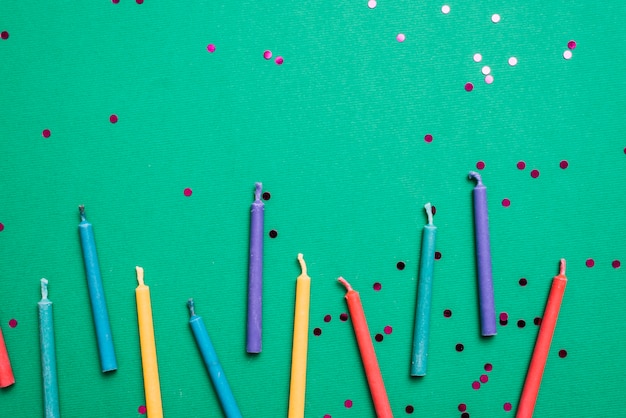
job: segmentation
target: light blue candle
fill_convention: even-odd
[[[79,207],[81,221],[79,227],[82,248],[88,287],[91,303],[102,372],[112,371],[117,369],[117,365],[106,304],[96,249],[92,224],[86,220],[85,216],[84,205]]]
[[[428,224],[424,226],[423,230],[421,254],[417,298],[416,316],[414,328],[414,334],[410,376],[425,376],[427,367],[431,303],[432,295],[432,286],[434,263],[436,233],[437,229],[433,224],[433,220],[431,204],[427,203],[425,207],[428,219]]]
[[[195,312],[193,299],[189,299],[187,304],[191,315],[189,322],[190,325],[208,371],[214,387],[222,406],[223,411],[227,418],[233,418],[242,417],[223,370],[209,336],[204,323],[201,317],[196,315]]]
[[[53,321],[52,302],[47,298],[48,294],[47,286],[48,282],[45,278],[41,278],[41,288],[42,300],[38,302],[39,318],[40,339],[41,361],[43,381],[44,407],[44,418],[56,418],[60,417],[59,406],[59,400],[56,361]]]

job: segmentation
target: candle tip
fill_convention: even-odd
[[[564,258],[560,260],[560,270],[559,275],[565,276],[566,265],[566,261]]]
[[[144,270],[142,267],[136,266],[136,272],[137,278],[139,285],[144,285]]]
[[[471,179],[475,179],[477,182],[477,186],[483,186],[482,179],[479,173],[472,171],[469,174],[469,178]]]
[[[195,306],[193,298],[191,298],[187,301],[187,305],[191,316],[195,316]]]
[[[81,221],[85,221],[86,220],[85,213],[85,209],[84,205],[79,205],[79,212],[81,220]]]
[[[262,183],[260,182],[256,182],[255,185],[255,200],[259,201],[261,199],[262,189]]]
[[[353,289],[349,283],[342,277],[339,277],[338,280],[347,290],[348,291],[353,291]]]
[[[41,284],[41,291],[42,299],[47,299],[48,295],[48,287],[47,289],[48,284],[48,280],[44,278],[43,278],[40,280]]]
[[[307,267],[303,257],[303,253],[299,253],[297,257],[298,260],[301,268],[301,274],[303,275],[307,275]]]
[[[429,225],[433,225],[433,220],[432,207],[430,202],[429,202],[424,205],[427,215],[428,223]]]

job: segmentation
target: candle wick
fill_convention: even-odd
[[[85,221],[86,220],[85,213],[85,209],[84,205],[79,205],[79,209],[80,217],[81,221]]]
[[[347,291],[353,291],[353,289],[349,283],[342,277],[339,277],[338,280],[345,288],[346,286]]]
[[[424,205],[427,215],[428,223],[429,225],[433,225],[433,219],[431,203],[429,202]]]
[[[193,298],[190,298],[187,302],[188,310],[189,308],[190,314],[191,316],[195,316],[195,307],[194,303]]]
[[[565,276],[566,262],[566,260],[565,259],[561,259],[560,262],[560,275]]]
[[[137,278],[139,285],[144,285],[144,270],[142,267],[136,266],[136,270]]]
[[[472,171],[469,174],[469,178],[472,179],[472,178],[476,180],[477,180],[477,186],[483,186],[482,179],[479,173]]]
[[[47,289],[48,284],[48,280],[44,278],[42,278],[41,281],[41,291],[42,299],[47,299],[48,297],[48,287]]]
[[[307,267],[303,257],[303,254],[299,253],[297,257],[301,268],[301,274],[303,275],[307,275]]]
[[[256,184],[255,182],[255,200],[260,202],[262,190],[262,184],[261,182],[257,182]]]

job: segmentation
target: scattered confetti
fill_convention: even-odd
[[[404,270],[405,266],[405,263],[401,261],[399,261],[396,265],[397,269],[400,270]]]
[[[560,161],[559,165],[561,169],[566,169],[568,166],[569,165],[568,161],[564,160],[563,160],[561,161]]]
[[[510,57],[508,60],[508,64],[511,66],[516,66],[518,62],[518,59],[515,57]]]
[[[473,55],[473,60],[477,63],[481,62],[482,60],[482,55],[479,53],[477,53]]]
[[[192,195],[192,189],[190,188],[185,188],[183,192],[184,194],[184,196],[188,197]]]
[[[142,405],[138,407],[138,413],[144,415],[146,414],[147,410],[146,406]]]
[[[511,199],[506,198],[502,200],[502,206],[507,207],[509,207],[511,203],[510,200]]]
[[[118,116],[114,114],[113,114],[111,115],[110,115],[109,119],[110,123],[113,123],[114,124],[118,122]]]
[[[467,92],[471,92],[472,91],[474,87],[472,83],[471,82],[467,82],[469,83],[466,83],[464,87]]]
[[[49,138],[51,135],[51,131],[48,129],[44,129],[42,132],[42,136],[45,138]]]
[[[498,14],[493,14],[491,18],[491,21],[494,23],[499,23],[501,19],[501,16]]]
[[[4,230],[4,224],[2,223],[0,223],[0,232]]]
[[[18,323],[16,319],[11,319],[8,324],[10,328],[14,328],[16,327]]]
[[[577,45],[575,41],[574,40],[570,40],[567,45],[568,49],[572,50],[576,48]]]
[[[485,168],[485,163],[482,161],[478,161],[476,164],[476,168],[479,170],[481,170]]]
[[[538,178],[540,174],[538,169],[533,169],[530,174],[532,178]]]
[[[406,38],[404,34],[401,33],[396,36],[397,41],[401,43],[405,41],[405,37]]]
[[[433,135],[429,134],[426,134],[424,137],[424,141],[429,143],[433,141]]]
[[[612,263],[612,267],[616,269],[619,268],[620,268],[621,264],[619,260],[614,260]]]
[[[278,65],[282,65],[284,61],[283,57],[279,56],[277,58],[276,56],[275,63]]]
[[[8,39],[9,37],[9,33],[6,31],[2,31],[0,34],[0,38],[4,40]]]
[[[380,291],[382,287],[381,283],[377,282],[373,284],[373,289],[376,291]]]
[[[319,328],[314,328],[313,333],[316,336],[320,336],[322,334],[322,330]]]
[[[491,70],[489,66],[483,66],[481,70],[481,71],[483,75],[487,75],[490,74]]]
[[[572,50],[567,50],[563,52],[563,58],[567,60],[571,59],[573,55],[571,51]]]
[[[595,265],[595,261],[591,258],[590,258],[588,259],[587,259],[585,263],[588,268],[590,268],[594,266]]]
[[[216,48],[214,44],[208,44],[207,47],[207,51],[210,53],[216,52],[215,51]]]
[[[566,350],[562,349],[560,350],[559,350],[558,354],[560,358],[565,358],[567,355],[568,354]]]
[[[519,161],[517,164],[517,168],[520,170],[524,170],[526,166],[525,162],[523,161]]]
[[[446,14],[450,13],[451,9],[449,5],[443,5],[441,9],[442,13]]]
[[[512,404],[508,402],[506,402],[505,404],[504,402],[503,409],[508,412],[511,411],[512,408]]]
[[[332,318],[331,315],[327,314],[326,316],[325,314],[324,321],[325,322],[330,322]]]
[[[376,0],[369,0],[368,3],[368,7],[371,9],[375,8],[377,5],[377,4]]]
[[[527,285],[527,279],[525,278],[520,278],[519,281],[519,285],[523,287]]]
[[[384,327],[384,333],[389,335],[390,334],[392,333],[393,329],[391,326],[388,325]]]
[[[275,230],[273,229],[269,231],[269,237],[272,238],[276,238],[278,234],[279,233]]]
[[[452,315],[452,311],[449,309],[445,309],[443,312],[443,316],[447,318],[451,317]]]
[[[480,388],[481,385],[480,382],[476,381],[475,380],[472,384],[472,388],[475,390],[481,389]]]
[[[267,60],[271,59],[272,55],[272,52],[270,50],[266,50],[265,52],[264,50],[263,57]]]
[[[347,408],[351,408],[353,405],[353,404],[352,400],[349,400],[349,399],[344,402],[344,406]]]
[[[484,77],[486,78],[484,79],[486,84],[492,84],[494,80],[494,79],[493,75],[490,74]]]

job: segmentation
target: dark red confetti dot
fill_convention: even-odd
[[[442,255],[441,252],[437,251],[435,253],[435,259],[437,260],[441,259]]]
[[[619,260],[614,260],[612,263],[612,267],[616,269],[620,267],[621,265],[621,264]]]
[[[313,333],[316,336],[320,336],[322,334],[322,330],[319,328],[314,328]]]
[[[4,224],[2,223],[0,223],[0,232],[4,230]]]
[[[501,326],[506,326],[508,324],[508,320],[500,320],[499,322]]]
[[[373,284],[373,289],[376,291],[380,291],[382,287],[381,283],[377,282]]]
[[[425,142],[429,143],[433,141],[433,136],[430,134],[426,134],[424,137]]]
[[[264,192],[262,195],[263,200],[267,201],[270,200],[271,196],[270,192]]]
[[[269,233],[270,238],[276,238],[278,234],[279,233],[275,230],[270,230]]]
[[[375,340],[378,342],[382,342],[384,337],[383,336],[383,335],[379,333],[375,335]]]
[[[484,366],[484,370],[488,372],[492,371],[493,367],[491,363],[486,363]]]
[[[519,281],[519,285],[522,286],[526,286],[527,284],[527,279],[525,278],[520,278]]]
[[[461,418],[470,418],[470,414],[466,412],[465,412],[461,414]]]
[[[192,195],[192,193],[193,193],[191,188],[185,188],[184,191],[184,196],[188,197]]]
[[[340,316],[340,321],[344,322],[348,320],[348,314],[346,313],[341,313]]]
[[[405,412],[408,414],[412,414],[414,411],[414,407],[411,405],[407,405],[405,408]]]
[[[114,124],[118,122],[118,116],[114,114],[110,115],[110,119],[109,117],[110,122]]]
[[[476,164],[476,168],[479,170],[481,170],[485,168],[485,163],[482,161],[478,161]]]
[[[509,207],[510,205],[510,200],[507,198],[506,198],[502,200],[502,206],[505,207]]]
[[[433,204],[431,207],[431,212],[433,216],[436,214],[436,208]]]
[[[460,343],[456,344],[455,348],[457,352],[462,352],[464,349],[464,345]]]
[[[481,375],[479,379],[481,383],[487,383],[488,381],[488,376],[486,374],[482,374],[484,375]]]
[[[542,318],[540,317],[535,317],[533,321],[534,324],[538,326],[540,326],[542,322]]]
[[[388,325],[384,327],[384,333],[387,334],[391,334],[393,330],[394,329],[390,326]]]
[[[568,162],[569,161],[564,160],[560,161],[559,165],[561,169],[565,169],[568,168]]]
[[[447,318],[451,317],[452,315],[452,311],[449,309],[445,309],[443,312],[443,316]]]
[[[589,258],[590,259],[587,259],[585,263],[587,267],[591,268],[592,267],[595,265],[595,261],[593,259]]]
[[[517,321],[517,326],[520,328],[524,328],[526,324],[524,320],[521,319]]]
[[[475,381],[473,382],[472,383],[472,388],[475,390],[481,389],[480,388],[481,385],[479,381]]]
[[[146,414],[147,409],[146,406],[142,405],[138,407],[138,413],[142,414]]]
[[[16,327],[18,323],[16,319],[10,319],[8,324],[9,324],[10,329],[11,328],[15,328]]]
[[[526,166],[525,162],[523,161],[519,161],[517,164],[517,168],[520,170],[524,170]]]
[[[504,402],[503,409],[508,412],[511,411],[512,408],[512,404],[508,402],[506,402],[505,404]]]
[[[502,320],[508,320],[508,313],[504,312],[502,312],[501,314],[500,312],[499,319]]]
[[[349,399],[344,402],[344,406],[347,408],[351,408],[353,404],[352,400],[349,400]]]
[[[331,320],[331,315],[328,314],[324,316],[324,322],[330,322]]]
[[[404,270],[405,266],[405,263],[401,261],[397,262],[396,266],[398,270]]]
[[[458,410],[461,412],[465,412],[467,408],[466,404],[462,403],[458,405]]]
[[[9,33],[6,31],[2,31],[0,34],[0,39],[1,37],[4,41],[5,40],[9,38]]]
[[[474,86],[471,82],[467,82],[469,83],[466,83],[464,87],[467,92],[471,92],[473,90]]]
[[[539,172],[538,170],[534,169],[531,172],[531,177],[534,178],[538,178],[540,173]]]
[[[568,354],[566,350],[562,349],[560,350],[559,350],[558,354],[560,358],[565,358],[567,355]]]
[[[45,138],[49,138],[51,135],[51,131],[48,129],[44,129],[42,132],[42,136]]]

